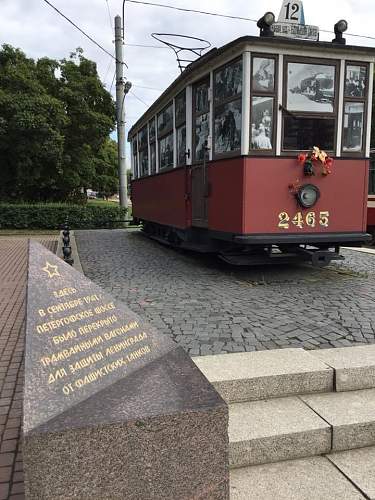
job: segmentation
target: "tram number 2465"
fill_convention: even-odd
[[[329,221],[330,213],[327,211],[316,212],[312,211],[305,214],[298,212],[293,218],[286,212],[281,212],[278,217],[279,219],[278,227],[281,229],[289,229],[291,226],[291,224],[298,228],[302,229],[306,226],[312,228],[314,228],[318,226],[323,227],[329,227]]]

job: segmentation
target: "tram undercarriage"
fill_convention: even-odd
[[[340,246],[360,246],[370,241],[371,236],[365,233],[333,234],[314,234],[308,235],[304,234],[303,239],[298,235],[240,235],[216,232],[201,228],[191,228],[184,230],[147,221],[142,221],[143,232],[150,238],[172,247],[203,253],[215,254],[222,260],[232,265],[239,266],[259,265],[285,263],[309,262],[316,267],[324,267],[336,260],[345,260],[340,254]]]

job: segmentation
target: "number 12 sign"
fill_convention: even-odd
[[[304,12],[303,5],[301,0],[284,0],[282,6],[278,19],[278,23],[292,23],[304,25],[305,23]]]

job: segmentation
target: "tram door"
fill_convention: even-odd
[[[208,227],[208,193],[207,170],[207,165],[205,164],[195,165],[192,168],[192,175],[191,179],[192,185],[192,225],[199,227]]]
[[[207,141],[209,136],[210,124],[210,102],[209,100],[210,78],[205,78],[193,86],[193,155],[192,178],[192,226],[203,227],[208,227],[208,190],[207,167],[206,163],[208,159]]]

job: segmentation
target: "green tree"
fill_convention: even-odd
[[[108,137],[115,125],[115,107],[111,96],[99,79],[95,63],[85,58],[81,49],[77,49],[69,58],[59,61],[43,58],[35,62],[18,49],[3,45],[0,55],[0,162],[2,177],[0,188],[0,199],[49,200],[65,200],[77,198],[82,190],[92,186],[96,181],[96,176],[107,177],[106,186],[115,184],[117,176],[111,165],[103,157],[103,149],[108,148]]]
[[[106,198],[107,198],[117,192],[119,185],[117,172],[118,166],[118,160],[117,143],[114,141],[108,138],[99,151],[94,161],[95,177],[92,184],[92,188]]]

